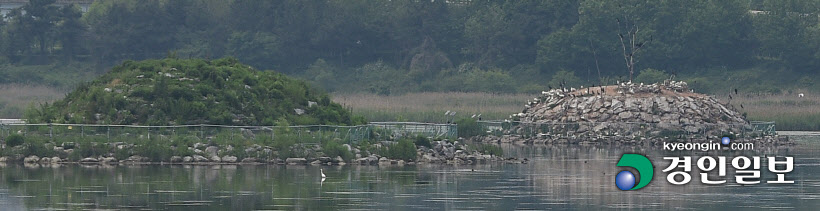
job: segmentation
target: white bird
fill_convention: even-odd
[[[804,94],[803,93],[799,93],[798,95],[800,98],[804,97]]]
[[[326,178],[326,176],[323,172],[323,169],[320,169],[321,178],[324,178],[322,179]]]
[[[473,118],[477,117],[476,116],[476,114],[474,114],[470,117]]]

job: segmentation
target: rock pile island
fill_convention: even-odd
[[[506,142],[586,143],[595,142],[640,144],[648,142],[653,144],[668,140],[692,141],[701,140],[719,140],[723,136],[765,143],[781,144],[786,143],[788,139],[773,136],[754,126],[730,105],[723,104],[714,98],[704,94],[696,93],[688,87],[687,83],[668,80],[662,83],[648,84],[626,82],[615,85],[590,87],[553,89],[530,101],[522,112],[511,116],[513,120],[502,132],[501,137],[484,137],[484,139]]]

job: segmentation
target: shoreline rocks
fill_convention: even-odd
[[[261,154],[264,147],[256,145],[250,146],[244,149],[233,149],[233,146],[226,146],[224,151],[217,146],[208,146],[198,143],[192,145],[208,149],[200,154],[195,154],[188,156],[175,155],[163,160],[151,160],[150,158],[138,155],[132,155],[121,160],[116,159],[113,152],[103,156],[76,158],[71,159],[68,153],[56,153],[66,158],[58,156],[41,158],[33,155],[16,159],[12,157],[0,157],[0,162],[18,162],[30,164],[44,163],[49,164],[59,163],[64,164],[77,163],[75,164],[93,165],[97,164],[104,165],[150,165],[154,164],[167,165],[244,165],[248,164],[255,165],[259,164],[280,165],[350,165],[397,165],[436,164],[459,165],[482,164],[495,162],[504,163],[524,163],[515,158],[506,158],[498,156],[483,154],[476,150],[469,150],[468,145],[456,141],[452,142],[446,141],[433,141],[427,146],[417,146],[416,151],[416,159],[410,160],[393,159],[351,146],[347,144],[342,146],[354,155],[348,160],[339,155],[332,157],[326,156],[318,146],[301,146],[308,156],[304,157],[276,158],[276,151],[268,149],[269,153]],[[225,153],[238,151],[250,155],[256,154],[258,156],[239,157]],[[382,152],[386,152],[385,143],[376,143],[371,147],[380,148]],[[209,158],[205,156],[212,153],[216,153]],[[118,144],[111,147],[116,148],[123,145]]]

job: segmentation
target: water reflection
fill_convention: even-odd
[[[820,151],[817,146],[820,138],[805,138],[798,146],[786,148],[770,148],[744,152],[689,152],[671,153],[655,148],[599,146],[502,146],[507,154],[532,160],[529,164],[502,164],[447,166],[442,165],[396,166],[345,166],[341,167],[248,165],[244,166],[156,166],[42,165],[0,165],[0,206],[5,210],[46,209],[241,210],[278,209],[308,209],[312,210],[339,209],[457,209],[461,210],[568,209],[632,208],[641,209],[713,209],[750,208],[813,209],[820,204]],[[681,186],[674,186],[665,181],[659,170],[669,165],[660,157],[681,155],[746,156],[786,155],[795,157],[795,170],[787,176],[798,183],[790,185],[764,184],[743,186],[735,185],[733,171],[728,171],[727,184],[713,186],[703,185],[698,182],[697,171],[693,172],[693,183]],[[624,192],[614,186],[614,175],[621,170],[615,164],[622,153],[641,153],[651,158],[656,167],[656,177],[650,185],[638,191]],[[761,172],[764,181],[775,176],[768,172],[764,161]],[[322,167],[327,178],[322,182],[319,171]]]

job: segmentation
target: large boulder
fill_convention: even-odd
[[[25,158],[24,159],[24,163],[35,163],[39,162],[40,158],[38,156],[32,155],[30,156],[29,156]]]
[[[303,158],[287,158],[285,162],[290,165],[303,165],[307,164],[307,159]]]
[[[201,155],[194,155],[193,157],[193,161],[196,162],[208,162],[209,160],[205,157]]]
[[[238,160],[238,158],[234,156],[225,155],[227,156],[223,156],[221,160],[223,161],[221,162],[230,163],[236,163]]]
[[[169,161],[172,163],[179,163],[183,161],[183,158],[180,156],[172,156]]]
[[[208,155],[208,157],[210,157],[217,156],[218,150],[219,148],[215,146],[209,146],[205,149],[204,153]]]

